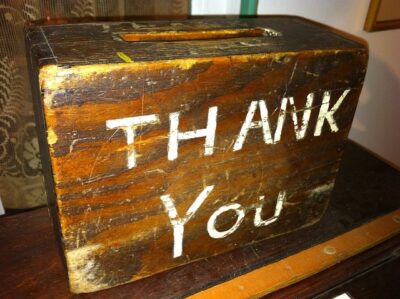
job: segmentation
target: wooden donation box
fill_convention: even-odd
[[[41,148],[49,200],[56,228],[59,233],[69,277],[71,291],[76,293],[96,291],[132,281],[184,264],[209,257],[262,240],[289,233],[316,223],[327,208],[343,150],[343,146],[351,125],[366,70],[368,51],[363,45],[335,33],[330,29],[298,18],[272,17],[255,19],[104,23],[41,26],[28,29],[27,38]]]

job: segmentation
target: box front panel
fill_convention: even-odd
[[[135,280],[176,266],[213,255],[260,240],[287,233],[312,224],[319,220],[328,204],[344,142],[351,124],[365,72],[366,55],[364,51],[326,51],[223,57],[109,65],[95,65],[67,68],[43,67],[40,74],[49,146],[66,257],[72,291],[88,292]]]

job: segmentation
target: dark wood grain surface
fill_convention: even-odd
[[[42,209],[12,216],[0,218],[0,264],[1,268],[0,277],[2,284],[0,291],[1,298],[122,298],[180,298],[221,282],[300,251],[306,248],[329,239],[399,207],[400,203],[400,173],[352,143],[348,143],[345,152],[332,199],[326,214],[318,224],[291,234],[265,241],[202,261],[190,264],[128,284],[107,290],[85,295],[73,295],[69,293],[67,280],[53,235],[50,218],[46,209]],[[316,286],[310,283],[309,287],[322,291],[323,285]],[[397,246],[395,240],[390,242],[382,248]],[[346,272],[338,270],[339,282],[344,280],[340,278]],[[365,262],[374,259],[367,255]]]

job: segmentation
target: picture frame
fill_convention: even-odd
[[[364,31],[371,32],[385,30],[400,28],[400,1],[396,0],[371,0],[366,19],[364,27]]]

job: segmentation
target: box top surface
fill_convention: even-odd
[[[337,50],[357,48],[365,48],[360,44],[335,33],[329,28],[297,17],[267,17],[250,19],[201,19],[177,21],[155,21],[98,23],[51,25],[28,28],[27,38],[37,60],[39,66],[54,64],[61,66],[69,66],[95,64],[102,64],[180,59],[206,57],[259,54],[264,53],[294,52],[316,50]]]

